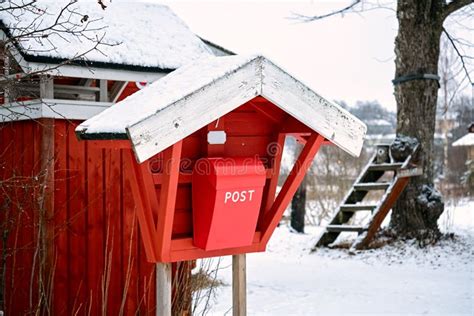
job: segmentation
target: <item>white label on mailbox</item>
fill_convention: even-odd
[[[252,201],[253,194],[256,190],[246,190],[242,191],[225,192],[225,199],[224,203],[226,204],[228,201],[233,202],[235,203],[240,202]]]
[[[226,142],[226,132],[224,131],[209,131],[207,136],[207,140],[209,144],[225,144]]]

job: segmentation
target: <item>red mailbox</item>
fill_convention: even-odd
[[[205,250],[213,250],[252,245],[253,239],[262,200],[262,195],[266,179],[265,168],[260,160],[255,158],[227,158],[205,158],[198,160],[193,170],[192,183],[192,194],[194,241],[194,245]]]

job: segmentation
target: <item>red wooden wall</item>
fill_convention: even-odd
[[[121,150],[101,149],[77,140],[73,130],[78,123],[62,120],[54,120],[54,214],[46,215],[50,247],[47,251],[54,273],[50,298],[54,315],[93,314],[119,315],[120,310],[131,316],[137,311],[148,312],[154,311],[154,266],[146,261],[140,238],[128,181],[124,173],[127,163]],[[41,139],[42,122],[25,121],[5,124],[0,129],[0,176],[2,180],[1,213],[9,212],[8,218],[2,217],[2,226],[10,222],[14,229],[9,233],[7,250],[10,254],[6,263],[6,315],[24,315],[34,310],[37,299],[37,273],[39,263],[32,265],[38,239],[39,199],[41,195],[41,180],[35,181],[34,177],[42,174],[40,167]],[[33,292],[30,296],[31,279]],[[30,277],[33,269],[36,276]],[[10,207],[6,204],[11,199]]]

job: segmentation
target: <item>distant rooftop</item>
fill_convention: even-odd
[[[474,146],[474,133],[470,132],[472,133],[469,133],[460,138],[453,143],[453,146],[457,147],[458,146]]]

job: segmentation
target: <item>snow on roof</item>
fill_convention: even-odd
[[[255,97],[260,95],[351,154],[359,155],[367,128],[364,123],[342,108],[326,100],[263,56],[237,56],[211,57],[182,67],[81,124],[76,129],[77,136],[83,139],[106,139],[129,138],[139,161],[145,160]]]
[[[94,47],[96,39],[104,35],[103,42],[111,45],[100,45],[98,50],[93,50],[86,54],[85,58],[88,62],[156,68],[167,70],[173,70],[187,63],[212,55],[210,50],[167,6],[151,3],[114,1],[108,4],[106,9],[102,10],[96,2],[88,2],[80,1],[72,5],[67,13],[62,14],[61,22],[71,22],[76,24],[75,31],[81,30],[89,22],[85,36],[75,36],[69,32],[55,32],[45,31],[44,35],[50,33],[47,38],[42,38],[27,36],[21,37],[27,30],[30,24],[36,25],[33,29],[44,28],[53,24],[60,11],[66,5],[66,1],[56,1],[52,2],[39,0],[35,5],[39,10],[16,9],[12,15],[4,11],[0,11],[0,18],[10,35],[16,37],[20,36],[22,40],[17,43],[20,50],[27,60],[42,59],[52,59],[63,60],[72,59]],[[55,29],[60,29],[73,26],[62,24]],[[86,23],[80,21],[85,15],[89,16]],[[10,4],[8,1],[0,4],[0,8]],[[42,16],[38,19],[38,12],[42,12]]]
[[[122,101],[88,120],[80,125],[77,130],[82,130],[88,134],[122,134],[126,136],[126,128],[142,120],[159,112],[160,110],[197,90],[229,72],[233,71],[252,59],[248,56],[244,57],[236,56],[233,58],[221,58],[217,59],[211,58],[204,59],[200,62],[190,64],[179,69],[158,80],[145,88],[129,96]]]
[[[474,146],[474,133],[468,133],[453,143],[453,146]]]

